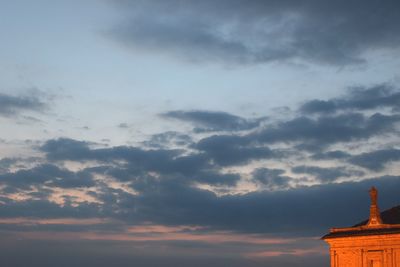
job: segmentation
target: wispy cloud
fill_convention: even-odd
[[[48,106],[46,101],[37,96],[32,92],[34,94],[28,95],[17,96],[0,93],[0,116],[15,117],[21,114],[21,113],[29,111],[40,112],[44,111]]]
[[[247,119],[224,112],[206,111],[198,111],[194,110],[190,111],[184,111],[180,110],[178,111],[171,111],[161,114],[164,118],[171,118],[192,123],[196,125],[195,130],[197,132],[222,131],[237,131],[253,129],[259,126],[263,120],[267,118]]]

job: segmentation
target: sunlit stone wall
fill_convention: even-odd
[[[400,267],[400,234],[388,234],[365,236],[353,236],[330,239],[325,240],[330,244],[331,263],[331,267]]]

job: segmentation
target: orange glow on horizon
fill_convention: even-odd
[[[277,257],[285,255],[302,256],[304,256],[312,254],[319,254],[323,255],[328,254],[325,250],[326,249],[319,247],[315,247],[317,248],[305,249],[296,249],[285,251],[279,251],[275,250],[267,251],[263,251],[247,253],[245,255],[250,258],[275,257]]]
[[[189,231],[196,231],[202,229],[201,227],[191,226],[174,226],[172,227],[160,225],[144,225],[138,226],[128,227],[126,231],[118,233],[112,232],[54,232],[56,231],[47,232],[29,231],[20,233],[16,233],[22,238],[32,239],[69,240],[73,239],[90,240],[136,241],[196,241],[210,243],[245,243],[261,245],[282,244],[288,244],[293,243],[301,239],[291,238],[283,238],[269,237],[261,235],[247,234],[241,234],[224,231],[215,231],[204,233],[192,233]],[[111,220],[98,218],[84,219],[53,219],[39,220],[19,218],[13,219],[0,219],[0,223],[9,223],[25,225],[45,224],[76,225],[106,224],[114,221]]]

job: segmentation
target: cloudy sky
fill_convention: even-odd
[[[0,0],[0,224],[0,266],[101,266],[211,266],[253,267],[268,266],[316,267],[329,265],[328,247],[319,239],[331,227],[350,226],[366,219],[369,209],[368,189],[373,184],[379,189],[381,210],[400,204],[400,72],[400,5],[398,1],[352,0],[325,1],[317,0],[202,0],[156,0],[14,1]]]

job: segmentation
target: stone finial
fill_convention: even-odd
[[[377,200],[378,192],[376,188],[375,187],[371,187],[371,189],[369,191],[370,196],[371,200],[371,205],[377,205]]]
[[[369,191],[370,196],[371,200],[370,213],[369,222],[368,220],[367,226],[378,226],[382,224],[383,224],[380,214],[379,208],[377,202],[378,192],[376,188],[374,187],[372,187]]]

